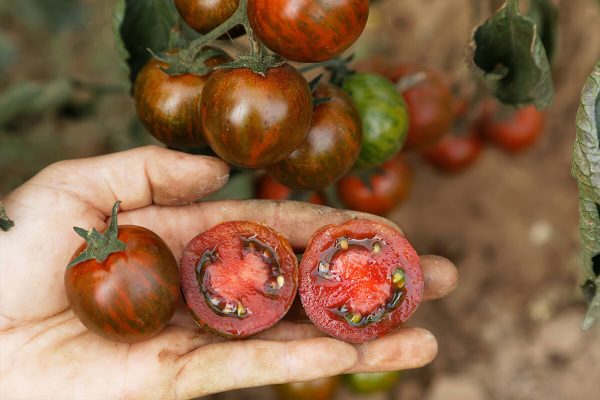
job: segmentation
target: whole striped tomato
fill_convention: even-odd
[[[251,27],[260,40],[271,50],[287,59],[304,62],[313,62],[329,60],[339,55],[356,41],[366,26],[369,9],[369,0],[248,0],[248,16]]]
[[[383,76],[369,73],[357,73],[346,79],[343,86],[344,90],[349,94],[356,105],[361,116],[363,127],[363,143],[359,157],[355,165],[356,169],[368,169],[373,168],[391,159],[402,147],[407,137],[408,125],[408,114],[405,102],[391,81]]]
[[[126,225],[117,227],[115,207],[111,224],[105,233],[101,234],[94,230],[87,232],[78,228],[77,232],[86,238],[87,243],[82,244],[73,256],[65,275],[64,280],[68,301],[74,313],[89,330],[110,340],[131,343],[146,340],[162,330],[174,314],[180,294],[179,271],[174,256],[164,241],[153,232],[143,227]]]
[[[214,72],[204,86],[201,101],[201,113],[203,130],[208,144],[221,158],[231,164],[246,168],[263,168],[278,162],[292,153],[303,141],[310,126],[312,115],[312,95],[308,84],[303,76],[294,68],[287,63],[268,69],[265,75],[258,74],[247,68],[221,69]]]
[[[320,84],[312,95],[318,99],[329,99],[329,101],[318,105],[314,108],[311,126],[305,139],[297,149],[285,159],[268,168],[268,172],[279,182],[289,187],[297,189],[314,190],[325,188],[335,182],[351,169],[357,159],[361,149],[362,137],[362,124],[360,116],[351,98],[342,90],[330,84]]]

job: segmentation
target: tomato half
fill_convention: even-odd
[[[536,143],[543,132],[545,127],[545,113],[537,110],[534,106],[528,106],[517,110],[504,106],[500,106],[496,101],[489,101],[484,106],[480,122],[480,131],[484,137],[508,153],[518,153],[530,148]]]
[[[258,181],[256,193],[256,198],[260,199],[281,200],[287,200],[304,201],[318,205],[325,205],[326,201],[321,194],[317,192],[313,192],[294,190],[286,186],[281,184],[268,175],[265,175]]]
[[[302,75],[294,68],[286,63],[278,67],[269,68],[265,77],[246,68],[222,69],[215,71],[206,83],[202,94],[201,105],[203,131],[209,146],[222,158],[229,163],[246,168],[263,168],[282,160],[289,155],[302,143],[309,129],[312,117],[312,95],[308,84]]]
[[[152,57],[140,72],[136,80],[134,88],[134,95],[137,113],[142,123],[154,137],[171,147],[182,149],[200,147],[206,144],[203,137],[199,108],[201,94],[209,75],[202,76],[189,74],[170,76],[160,68],[168,68],[168,65]],[[207,66],[214,66],[231,61],[230,57],[222,56],[207,60]]]
[[[271,50],[289,60],[304,62],[315,62],[329,60],[339,55],[353,44],[358,38],[366,26],[369,9],[369,0],[248,0],[248,18],[253,31],[260,40]]]
[[[336,376],[334,377],[329,377],[306,382],[297,382],[284,384],[275,386],[279,399],[284,400],[331,400],[333,397],[339,385],[340,378]]]
[[[118,239],[125,244],[126,250],[111,254],[104,262],[100,263],[94,259],[81,262],[66,270],[64,280],[68,301],[74,313],[89,330],[110,340],[121,342],[137,342],[145,340],[155,335],[162,330],[174,314],[180,294],[179,272],[175,258],[166,244],[158,235],[143,227],[123,225],[119,226]],[[72,261],[86,248],[88,244],[83,244],[74,254]]]
[[[388,214],[408,197],[412,188],[413,174],[410,166],[402,157],[398,156],[373,170],[366,172],[352,173],[342,178],[337,184],[337,192],[345,206],[357,211],[365,212],[380,215]]]
[[[197,236],[185,247],[181,261],[181,282],[184,298],[194,318],[202,328],[221,336],[241,338],[255,334],[272,326],[284,316],[291,306],[297,291],[298,281],[297,259],[286,239],[269,227],[255,222],[243,221],[235,221],[220,224]]]
[[[239,5],[239,0],[174,0],[176,8],[186,23],[195,30],[202,34],[206,34],[223,23],[235,13]],[[245,34],[243,27],[236,27],[228,32],[225,38],[229,37],[234,38]]]
[[[300,285],[299,292],[305,311],[315,326],[327,334],[350,343],[362,343],[382,336],[399,326],[411,316],[421,302],[424,288],[423,273],[417,253],[400,232],[386,225],[368,220],[356,220],[340,225],[328,225],[319,230],[312,236],[300,265]]]
[[[351,169],[357,159],[361,149],[362,137],[362,122],[357,110],[348,94],[342,90],[330,84],[320,84],[312,95],[318,99],[330,99],[330,101],[318,105],[314,108],[311,126],[303,143],[286,158],[268,168],[268,172],[279,182],[289,187],[307,190],[315,190],[324,188],[335,182]]]
[[[397,83],[404,78],[418,74],[422,74],[423,80],[402,93],[407,104],[409,115],[409,121],[408,136],[406,142],[406,149],[422,149],[438,142],[452,127],[454,120],[455,106],[456,102],[448,86],[441,75],[437,72],[413,65],[403,65],[389,71],[385,74],[393,81]]]
[[[446,136],[434,146],[424,151],[423,155],[427,161],[438,169],[445,172],[456,173],[463,171],[474,164],[478,160],[481,155],[483,146],[475,131],[463,136],[450,135]]]
[[[343,86],[344,90],[349,93],[358,108],[363,124],[363,143],[359,157],[355,165],[356,169],[368,169],[380,165],[394,156],[402,147],[406,139],[408,124],[408,114],[405,102],[392,83],[386,78],[380,75],[365,73],[357,73],[347,78]]]

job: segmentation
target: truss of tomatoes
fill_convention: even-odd
[[[278,182],[294,190],[320,190],[335,183],[352,169],[369,169],[389,161],[403,147],[408,131],[408,113],[404,100],[390,80],[378,74],[354,74],[343,80],[330,83],[309,84],[301,73],[285,60],[313,63],[331,60],[339,56],[357,40],[365,27],[369,11],[369,0],[214,0],[175,0],[176,8],[188,25],[203,35],[184,49],[175,49],[151,59],[136,78],[134,96],[139,117],[150,133],[170,147],[185,151],[195,151],[206,144],[222,159],[234,166],[251,169],[263,168]],[[217,48],[205,46],[217,39],[239,36],[250,31],[251,51],[234,60]]]

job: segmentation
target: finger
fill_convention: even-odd
[[[273,327],[265,331],[258,334],[254,338],[263,340],[286,341],[308,339],[327,336],[311,323],[301,323],[285,321],[281,321]]]
[[[449,294],[456,288],[458,280],[458,271],[451,261],[442,257],[430,255],[420,257],[425,279],[425,288],[423,301],[428,301],[442,298]]]
[[[437,356],[438,346],[435,337],[427,330],[420,328],[403,328],[382,338],[355,346],[359,357],[357,363],[347,372],[381,372],[415,368],[421,367],[430,363]]]
[[[151,204],[170,205],[185,204],[199,199],[219,189],[227,182],[229,171],[227,164],[218,159],[210,157],[191,155],[154,146],[150,146],[93,158],[64,161],[53,164],[32,180],[71,194],[97,209],[109,215],[115,200],[122,200],[121,209],[126,210],[137,209]]]
[[[283,342],[273,341],[253,340],[207,345],[181,358],[175,367],[180,369],[175,382],[175,392],[178,398],[191,398],[234,389],[309,380],[341,374],[357,363],[357,352],[353,346],[330,338],[317,338],[312,339]],[[212,379],[197,379],[208,376]]]

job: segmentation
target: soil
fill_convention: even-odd
[[[598,399],[596,377],[600,376],[600,327],[583,334],[580,328],[585,308],[578,286],[580,279],[577,187],[570,174],[575,115],[582,86],[600,55],[600,7],[595,0],[557,0],[560,8],[560,37],[554,71],[556,93],[554,103],[548,111],[548,126],[540,143],[531,152],[511,157],[489,146],[477,166],[458,176],[441,175],[412,154],[408,157],[415,170],[415,189],[410,199],[389,217],[403,227],[420,254],[440,254],[454,261],[460,272],[460,285],[448,298],[422,305],[411,323],[432,330],[440,341],[439,356],[429,367],[407,372],[396,386],[393,395],[374,395],[373,399],[431,400],[454,399],[531,400]],[[476,21],[484,18],[489,12],[484,6],[478,16],[473,6],[479,0],[382,0],[373,10],[367,32],[357,47],[358,55],[371,55],[392,62],[418,62],[448,73],[461,91],[468,92],[473,89],[472,76],[464,64],[465,44]],[[123,94],[101,101],[93,118],[74,120],[47,113],[0,132],[0,194],[7,192],[54,160],[105,153],[152,142],[148,135],[129,129],[135,119],[132,100]],[[0,39],[10,40],[16,57],[4,78],[0,72],[0,94],[9,84],[25,79],[45,81],[66,75],[88,81],[111,83],[122,78],[113,47],[109,1],[85,0],[84,24],[57,33],[45,44],[38,42],[46,27],[13,19],[10,4],[27,3],[10,0],[0,8]],[[274,399],[271,389],[258,388],[213,396],[219,399]],[[337,399],[358,398],[341,389]]]

